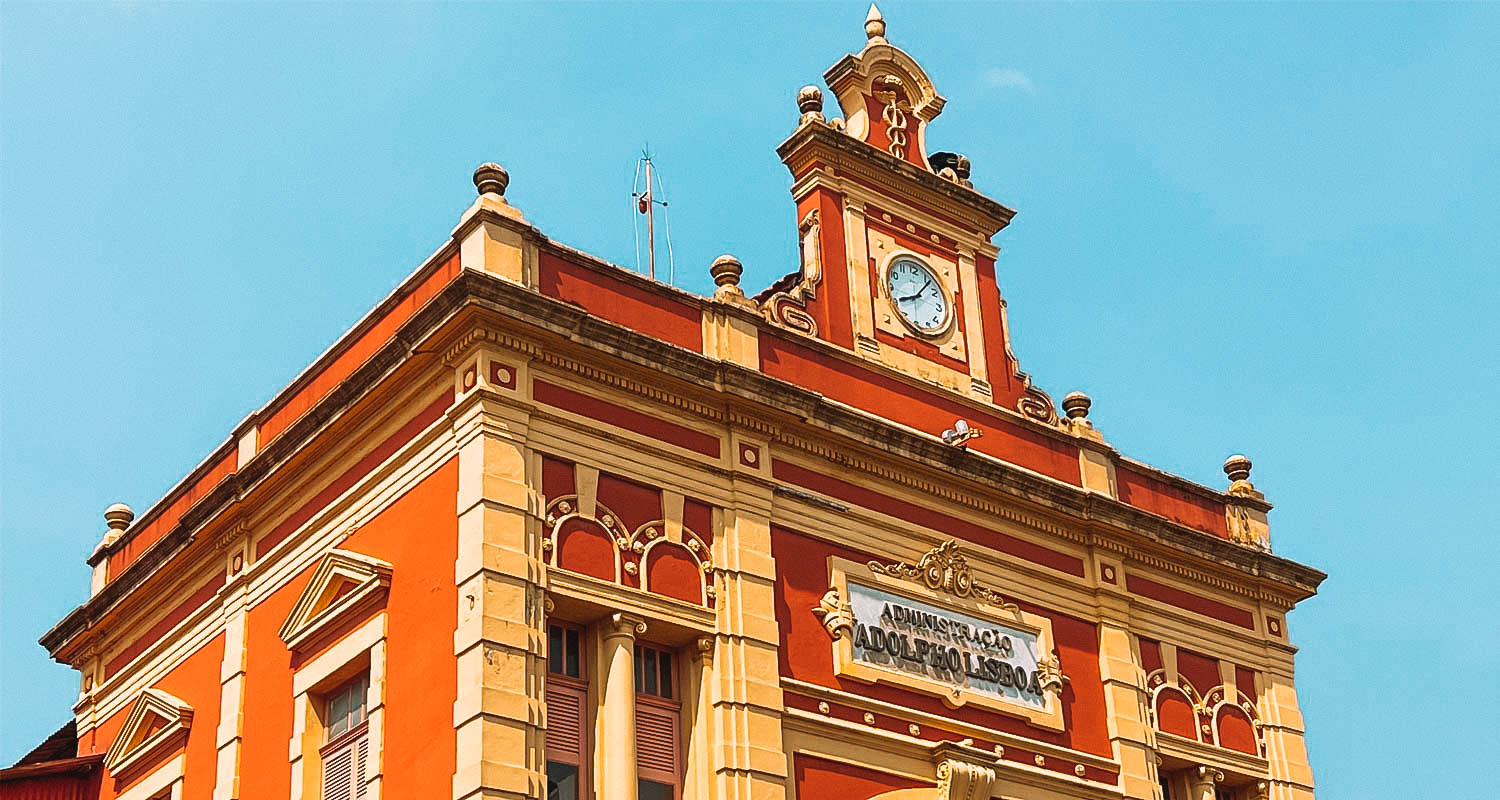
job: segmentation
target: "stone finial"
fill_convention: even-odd
[[[1248,482],[1252,466],[1251,460],[1243,455],[1236,454],[1229,457],[1223,465],[1223,470],[1232,482],[1246,481]]]
[[[1091,398],[1084,393],[1076,391],[1070,393],[1062,399],[1062,406],[1068,419],[1086,419],[1092,403]]]
[[[508,185],[509,179],[508,173],[501,165],[491,162],[487,162],[477,167],[473,175],[474,183],[480,195],[492,193],[498,195],[503,196]]]
[[[709,271],[718,288],[717,293],[743,294],[739,284],[743,271],[743,266],[737,258],[729,254],[724,254],[715,259],[711,266]]]
[[[134,518],[133,510],[127,505],[123,503],[115,503],[107,508],[103,515],[107,525],[111,532],[117,535],[126,530]]]
[[[867,39],[871,42],[883,42],[886,30],[886,24],[877,6],[872,2],[864,24]]]
[[[134,518],[134,513],[128,505],[121,503],[115,503],[108,507],[103,514],[108,529],[96,546],[90,557],[92,563],[101,552],[107,551],[115,542],[121,539]],[[91,581],[91,596],[101,590],[107,579],[107,561],[98,561],[94,567],[94,575]]]
[[[822,113],[824,99],[822,91],[817,86],[809,85],[801,88],[797,95],[797,103],[801,116],[799,120],[799,125],[811,122],[822,122],[826,119]]]

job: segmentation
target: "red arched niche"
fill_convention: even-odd
[[[573,517],[562,522],[556,535],[557,565],[561,568],[603,579],[612,582],[616,580],[616,548],[612,539],[602,526],[592,520],[578,517]]]
[[[1252,720],[1243,710],[1236,706],[1225,704],[1219,708],[1215,721],[1219,746],[1253,755],[1259,755],[1259,749]]]
[[[701,568],[685,547],[668,542],[654,544],[647,553],[645,569],[647,577],[646,585],[649,591],[698,605],[704,604]]]
[[[1162,731],[1197,740],[1197,730],[1196,715],[1190,698],[1181,690],[1172,686],[1165,686],[1158,693],[1156,703],[1157,728]]]

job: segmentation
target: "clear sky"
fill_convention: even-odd
[[[1500,171],[1500,4],[885,4],[888,35],[926,67],[949,104],[929,132],[930,147],[968,153],[978,188],[1021,212],[1000,238],[999,273],[1021,362],[1055,398],[1077,388],[1094,396],[1093,420],[1122,452],[1215,487],[1226,455],[1243,450],[1271,501],[1275,551],[1331,573],[1322,591],[1289,618],[1320,798],[1491,797],[1496,730],[1500,541],[1496,524]],[[121,500],[142,512],[439,245],[473,196],[472,167],[496,159],[511,171],[509,197],[549,236],[620,263],[634,264],[629,195],[638,152],[648,140],[666,179],[679,285],[706,293],[708,263],[726,250],[743,259],[750,289],[794,268],[794,215],[775,147],[796,125],[795,91],[863,41],[864,5],[160,3],[6,3],[0,13],[0,762],[9,763],[68,718],[76,674],[50,661],[35,639],[88,594],[84,559],[103,533],[102,509]]]

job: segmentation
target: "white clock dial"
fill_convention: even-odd
[[[886,286],[890,299],[900,315],[914,328],[925,333],[934,333],[945,327],[949,316],[948,300],[936,276],[927,266],[912,258],[900,258],[890,265],[886,277]]]

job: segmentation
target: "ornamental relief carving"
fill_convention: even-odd
[[[1166,730],[1162,716],[1163,694],[1176,694],[1188,705],[1196,728],[1188,738],[1195,738],[1204,743],[1222,747],[1227,746],[1220,738],[1221,711],[1227,706],[1242,714],[1249,725],[1255,741],[1255,754],[1265,758],[1267,752],[1264,722],[1260,719],[1255,701],[1233,686],[1218,685],[1202,695],[1185,676],[1178,675],[1175,682],[1169,679],[1164,669],[1158,669],[1147,675],[1146,682],[1148,696],[1147,721],[1153,728],[1186,736],[1186,732]]]
[[[820,600],[819,605],[812,610],[824,625],[832,639],[837,640],[852,635],[854,620],[852,611],[846,599],[841,597],[838,587],[832,585]]]
[[[569,566],[559,562],[558,544],[564,524],[571,519],[582,519],[593,523],[607,535],[616,552],[617,582],[624,582],[624,574],[637,581],[643,591],[653,591],[644,569],[651,551],[658,547],[680,547],[703,574],[702,587],[704,605],[712,607],[717,592],[710,544],[696,532],[685,527],[681,528],[681,541],[673,541],[666,535],[666,520],[660,519],[643,524],[633,531],[628,530],[619,517],[597,500],[593,516],[582,514],[576,493],[549,500],[544,513],[544,526],[541,544],[542,560],[550,566],[565,568]]]
[[[938,764],[936,774],[938,781],[936,788],[936,797],[940,800],[973,800],[990,797],[996,778],[996,770],[993,764],[982,764],[953,759],[945,759]]]
[[[921,583],[934,591],[943,591],[962,598],[971,598],[1003,607],[1019,615],[1019,608],[1013,603],[1006,602],[1000,594],[976,582],[966,558],[959,552],[956,540],[949,539],[926,553],[916,564],[901,562],[883,564],[877,561],[868,561],[868,567],[872,573],[896,577]]]
[[[812,209],[799,224],[799,245],[802,263],[798,274],[799,280],[790,288],[772,293],[761,301],[761,312],[768,321],[809,336],[817,336],[818,332],[816,321],[807,311],[807,301],[816,298],[817,288],[822,280],[822,262],[820,250],[820,219],[818,209]]]

